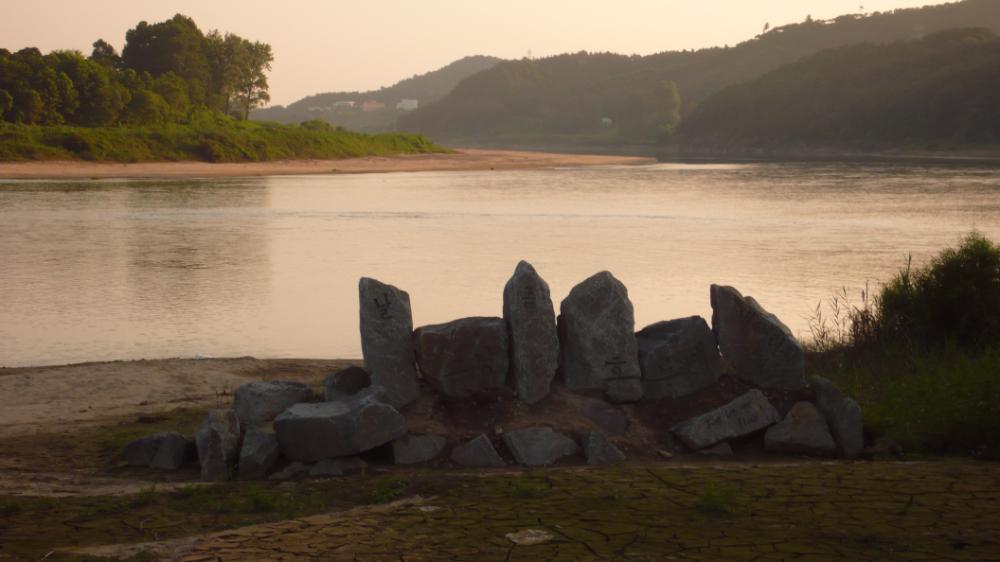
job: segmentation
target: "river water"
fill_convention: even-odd
[[[808,338],[808,318],[818,302],[845,287],[854,300],[866,282],[886,281],[911,255],[917,265],[974,228],[1000,240],[1000,170],[982,166],[843,164],[653,165],[517,171],[447,172],[188,180],[0,181],[0,367],[120,359],[208,356],[359,358],[357,280],[368,275],[396,285],[410,292],[416,326],[476,315],[500,315],[502,288],[520,258],[532,262],[550,284],[556,306],[575,284],[601,269],[613,272],[630,290],[638,327],[660,320],[695,314],[710,317],[709,284],[731,284],[782,318],[799,337]]]

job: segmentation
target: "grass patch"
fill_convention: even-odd
[[[717,515],[735,515],[738,510],[738,494],[736,489],[731,486],[712,481],[705,484],[696,508],[701,512]]]
[[[370,495],[370,499],[371,503],[379,504],[392,502],[401,497],[403,493],[409,484],[407,480],[396,477],[386,477],[378,480]]]

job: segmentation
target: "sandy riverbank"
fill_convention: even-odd
[[[653,158],[605,155],[565,154],[538,152],[470,149],[448,154],[425,154],[384,157],[364,157],[333,160],[306,160],[238,163],[173,162],[120,163],[64,161],[0,162],[0,179],[43,179],[225,177],[346,173],[365,173],[534,169],[571,166],[612,165],[632,165],[654,163]]]

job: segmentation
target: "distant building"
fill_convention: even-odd
[[[600,124],[604,127],[610,127],[613,125],[613,121],[611,118],[607,117],[602,117],[600,120]]]
[[[362,103],[362,108],[361,106],[363,112],[368,112],[381,111],[387,107],[384,103],[373,100],[367,100]]]
[[[396,110],[406,112],[413,111],[417,109],[419,104],[417,99],[404,99],[396,105]]]
[[[337,108],[349,107],[351,108],[355,107],[356,103],[355,101],[335,101],[332,107]]]

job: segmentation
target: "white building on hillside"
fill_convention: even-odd
[[[399,111],[407,111],[405,112],[416,110],[418,107],[418,99],[404,99],[396,105],[396,109]]]

